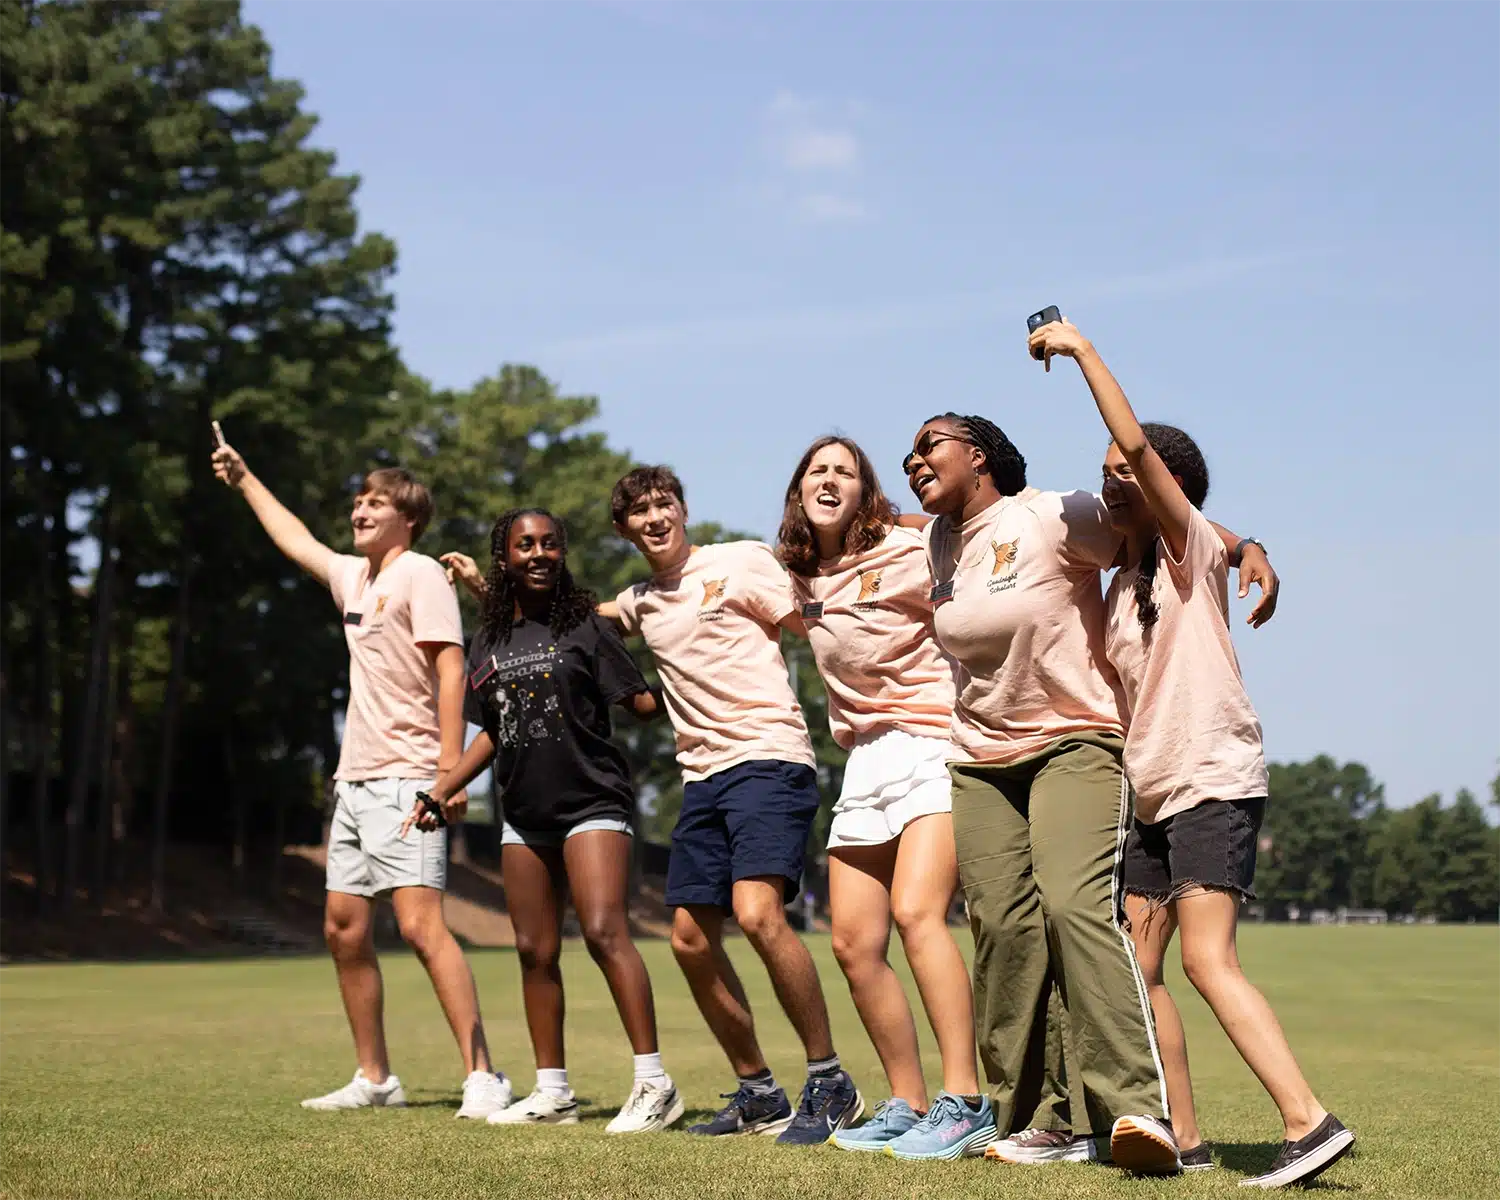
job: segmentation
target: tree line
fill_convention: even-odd
[[[214,417],[258,473],[328,544],[347,547],[351,485],[372,465],[405,463],[433,485],[439,513],[420,550],[462,549],[486,563],[492,519],[516,504],[547,506],[567,520],[574,573],[604,596],[642,577],[643,565],[609,525],[607,486],[637,461],[596,431],[597,398],[564,394],[536,367],[506,364],[466,389],[442,389],[404,365],[392,342],[394,242],[358,224],[357,181],[317,144],[299,84],[273,75],[268,43],[231,0],[0,0],[0,486],[4,603],[0,626],[0,831],[26,847],[42,905],[99,905],[147,846],[154,906],[166,906],[165,853],[170,841],[216,848],[246,888],[274,886],[281,844],[318,839],[347,679],[342,633],[326,595],[283,559],[207,468]],[[1472,799],[1387,811],[1363,767],[1320,761],[1276,768],[1261,891],[1273,904],[1401,903],[1446,916],[1495,915],[1496,899],[1473,883],[1486,867],[1494,884],[1497,842]],[[681,802],[669,728],[659,722],[620,730],[643,796],[645,832],[663,838]],[[826,732],[826,700],[804,644],[786,647],[820,760],[825,799],[837,794],[843,757]],[[708,523],[692,530],[698,542],[731,535]]]

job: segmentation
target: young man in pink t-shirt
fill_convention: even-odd
[[[819,805],[813,750],[778,644],[781,627],[803,632],[788,577],[767,545],[748,541],[696,547],[688,541],[682,484],[668,468],[651,466],[630,472],[616,484],[610,503],[616,530],[642,551],[654,575],[600,608],[628,633],[642,633],[659,666],[684,778],[682,810],[673,833],[665,901],[675,907],[672,946],[702,1013],[739,1077],[739,1087],[720,1114],[689,1131],[707,1135],[762,1133],[789,1144],[819,1144],[862,1115],[863,1100],[834,1051],[824,997],[812,957],[786,921],[785,900],[799,885],[808,835]],[[758,1044],[744,988],[722,946],[724,918],[730,911],[761,958],[807,1053],[808,1076],[796,1114],[771,1074]]]
[[[446,831],[417,798],[463,754],[465,659],[457,600],[440,564],[410,549],[432,518],[431,494],[404,469],[371,471],[355,499],[351,518],[355,555],[340,555],[321,543],[246,467],[240,455],[222,441],[212,457],[216,475],[244,497],[279,550],[330,591],[341,613],[350,655],[350,696],[336,779],[336,805],[329,836],[325,928],[359,1064],[349,1085],[303,1102],[303,1108],[323,1110],[405,1105],[401,1082],[389,1069],[383,1026],[383,985],[373,942],[374,898],[388,893],[403,937],[422,960],[458,1042],[466,1073],[459,1116],[482,1120],[510,1105],[511,1083],[491,1067],[472,974],[442,915],[442,896],[446,878]],[[442,804],[443,824],[462,818],[467,799],[461,791]]]

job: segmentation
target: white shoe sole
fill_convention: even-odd
[[[605,1133],[614,1136],[624,1136],[662,1131],[670,1127],[682,1118],[685,1113],[685,1104],[679,1092],[664,1114],[637,1129],[619,1130],[606,1128]]]
[[[1279,1171],[1241,1181],[1239,1186],[1263,1189],[1272,1189],[1309,1181],[1314,1178],[1347,1154],[1354,1144],[1355,1138],[1353,1131],[1344,1129],[1315,1150]]]
[[[1164,1138],[1146,1125],[1134,1123],[1128,1118],[1121,1118],[1112,1130],[1110,1142],[1111,1156],[1115,1166],[1125,1171],[1137,1174],[1166,1175],[1179,1173],[1181,1169],[1180,1159],[1175,1142]]]
[[[987,1146],[993,1142],[996,1130],[992,1127],[977,1130],[955,1142],[938,1153],[915,1155],[901,1154],[893,1148],[888,1151],[889,1156],[902,1161],[944,1161],[967,1157],[983,1157]]]
[[[354,1104],[326,1103],[317,1098],[300,1101],[300,1106],[303,1110],[324,1112],[343,1111],[356,1111],[367,1108],[403,1108],[407,1106],[404,1095],[399,1093],[388,1099],[373,1100],[366,1104]]]
[[[486,1123],[491,1126],[504,1127],[532,1127],[546,1125],[575,1125],[579,1123],[579,1114],[574,1111],[568,1113],[536,1117],[519,1118],[501,1121],[486,1117]],[[510,1110],[499,1110],[503,1113]]]
[[[1102,1161],[1097,1151],[1091,1147],[1083,1151],[1071,1149],[1064,1151],[1032,1153],[995,1149],[993,1143],[982,1152],[982,1156],[988,1160],[1004,1162],[1013,1165],[1049,1165],[1072,1162],[1095,1163]]]

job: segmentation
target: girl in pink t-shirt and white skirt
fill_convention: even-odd
[[[849,753],[828,839],[830,902],[833,945],[858,1010],[887,1074],[892,1095],[863,1126],[836,1132],[832,1142],[841,1149],[885,1152],[901,1159],[950,1159],[981,1152],[995,1134],[993,1111],[979,1091],[968,971],[946,921],[958,879],[948,761],[956,755],[949,736],[954,700],[952,672],[933,635],[930,573],[921,530],[900,524],[865,453],[850,439],[830,436],[817,439],[804,454],[787,488],[776,554],[791,572],[792,590],[828,695],[829,724],[836,743]],[[887,955],[893,921],[920,991],[942,1056],[943,1089],[929,1108],[913,1016]]]

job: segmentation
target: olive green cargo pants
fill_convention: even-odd
[[[1120,763],[1123,742],[1117,736],[1090,733],[1067,737],[1019,763],[952,763],[954,828],[960,874],[974,935],[974,1002],[979,1051],[1002,1134],[1030,1127],[1107,1135],[1115,1119],[1126,1114],[1167,1118],[1166,1097],[1149,1003],[1128,935],[1120,925],[1117,867],[1129,818],[1129,798]]]

